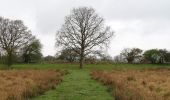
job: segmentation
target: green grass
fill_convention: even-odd
[[[66,75],[63,82],[58,86],[57,86],[55,90],[52,90],[45,93],[45,94],[35,98],[32,100],[113,100],[113,97],[107,92],[107,88],[104,86],[103,86],[94,80],[91,79],[89,73],[89,71],[85,70],[70,70],[70,74]]]
[[[64,78],[63,82],[59,85],[54,90],[50,90],[41,95],[37,97],[33,98],[33,100],[112,100],[114,99],[109,92],[109,89],[96,81],[91,79],[90,75],[89,75],[91,70],[97,69],[104,70],[109,70],[116,69],[120,70],[125,69],[135,69],[154,68],[165,68],[170,67],[170,65],[166,64],[161,65],[155,64],[156,65],[150,64],[88,64],[84,66],[84,69],[79,69],[78,64],[16,64],[12,66],[12,68],[19,69],[61,69],[65,69],[69,71],[71,73],[67,75]],[[0,68],[3,69],[6,67],[4,65],[0,65]]]
[[[137,69],[152,68],[165,68],[170,67],[170,64],[87,64],[85,65],[83,70],[88,70],[99,69],[104,70],[119,69]],[[16,64],[12,66],[12,68],[19,69],[28,69],[26,68],[31,69],[60,69],[75,70],[79,69],[79,65],[77,64]],[[1,70],[2,69],[6,68],[5,65],[0,65]]]

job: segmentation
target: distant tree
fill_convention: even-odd
[[[78,55],[74,50],[69,48],[65,48],[65,50],[64,48],[58,56],[57,59],[64,60],[71,62],[73,62],[77,60]]]
[[[99,58],[97,59],[99,59],[104,62],[111,62],[112,61],[112,57],[111,56],[107,54],[102,51],[97,51],[99,50],[93,52],[93,54]]]
[[[145,51],[143,55],[144,55],[145,59],[152,63],[163,63],[168,62],[169,56],[169,52],[165,49],[153,49]]]
[[[34,38],[31,42],[30,40],[30,43],[26,45],[22,48],[22,56],[25,63],[38,62],[42,57],[42,55],[41,50],[42,46],[39,40],[35,39]]]
[[[4,63],[4,56],[3,51],[0,47],[0,64]]]
[[[117,63],[124,63],[128,62],[124,59],[123,55],[118,55],[114,57],[114,62]]]
[[[53,56],[47,55],[49,56],[44,57],[44,61],[49,62],[53,62],[57,59]]]
[[[31,33],[23,23],[21,20],[13,20],[7,19],[0,17],[0,46],[7,54],[7,65],[10,66],[12,65],[13,58],[13,54],[15,54],[15,52],[30,41],[32,37]]]
[[[133,63],[134,61],[134,60],[138,59],[142,56],[141,53],[142,55],[142,50],[138,48],[134,48],[130,49],[128,48],[124,48],[126,49],[122,50],[121,55],[126,59],[128,63]]]
[[[168,51],[167,56],[167,62],[170,63],[170,51]]]
[[[169,58],[169,56],[170,52],[165,49],[159,49],[160,56],[159,63],[163,63],[168,62]]]
[[[111,31],[110,27],[105,27],[104,23],[104,19],[97,14],[93,8],[83,7],[79,7],[81,8],[74,8],[71,13],[70,15],[65,18],[65,22],[61,29],[57,32],[56,36],[56,45],[65,48],[73,49],[79,56],[80,68],[84,68],[83,67],[84,58],[93,51],[94,47],[99,47],[108,46],[109,41],[112,36],[113,36],[113,32]]]
[[[112,62],[113,60],[111,56],[109,55],[104,55],[101,59],[101,61],[106,62]]]
[[[158,62],[160,55],[159,50],[157,49],[153,49],[145,51],[143,55],[144,55],[145,59],[151,62],[152,63],[158,63]]]
[[[89,55],[85,58],[85,62],[88,63],[92,64],[97,63],[97,59],[98,60],[96,56],[94,55]]]

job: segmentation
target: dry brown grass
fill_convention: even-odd
[[[64,71],[54,70],[0,70],[0,100],[23,100],[31,97],[36,96],[40,94],[49,89],[51,89],[55,87],[58,83],[62,81],[62,77],[65,73]]]
[[[152,69],[148,70],[144,69],[146,70],[124,70],[102,71],[93,71],[92,74],[91,74],[94,79],[98,80],[107,85],[111,86],[112,89],[113,87],[113,95],[115,96],[116,100],[170,100],[170,69]]]

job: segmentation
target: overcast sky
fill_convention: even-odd
[[[120,53],[123,48],[128,48],[137,47],[145,50],[153,48],[165,48],[170,50],[170,0],[0,0],[0,16],[7,18],[14,19],[20,19],[24,21],[25,25],[29,27],[33,34],[36,35],[43,45],[43,49],[42,51],[44,56],[50,55],[54,55],[57,49],[55,46],[55,35],[56,31],[60,29],[61,26],[64,22],[64,17],[70,14],[71,9],[82,6],[93,7],[100,16],[104,17],[107,25],[110,25],[115,32],[115,36],[111,41],[110,48],[107,50],[110,55],[114,56]]]

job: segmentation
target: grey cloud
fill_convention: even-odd
[[[25,23],[41,41],[44,45],[43,50],[43,55],[54,55],[56,48],[54,47],[55,39],[55,33],[61,26],[64,22],[64,17],[70,13],[71,9],[75,7],[86,6],[92,7],[96,9],[97,13],[106,19],[106,24],[111,26],[115,32],[115,38],[111,41],[111,45],[108,51],[112,56],[120,53],[121,49],[128,47],[138,47],[142,49],[157,48],[165,48],[170,49],[169,45],[170,41],[169,37],[170,35],[170,28],[169,30],[170,22],[170,15],[169,11],[170,7],[170,0],[0,0],[0,16],[2,16],[14,19],[22,19]]]

